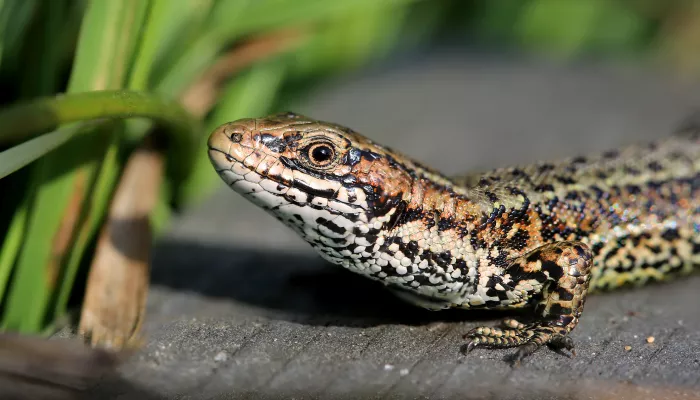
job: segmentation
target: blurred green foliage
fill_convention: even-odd
[[[459,45],[516,49],[569,59],[580,56],[631,57],[666,60],[689,71],[700,70],[699,2],[687,0],[549,0],[496,1],[490,0],[103,0],[0,0],[0,107],[62,93],[69,97],[82,92],[111,89],[148,92],[155,96],[144,103],[164,106],[180,101],[197,123],[182,122],[188,118],[168,117],[182,112],[177,104],[159,114],[138,113],[151,118],[112,121],[125,115],[111,111],[130,104],[127,97],[105,95],[99,100],[114,106],[88,112],[80,120],[29,108],[31,123],[17,125],[10,112],[0,113],[0,126],[13,128],[0,133],[0,170],[18,171],[0,180],[0,300],[2,329],[38,333],[66,314],[71,293],[78,301],[85,269],[91,260],[95,240],[126,158],[156,128],[154,121],[176,121],[165,128],[168,168],[160,202],[151,218],[160,231],[172,211],[195,203],[216,189],[219,177],[211,170],[204,146],[208,132],[224,122],[242,117],[262,115],[294,102],[318,82],[394,53],[428,47],[445,40]],[[59,98],[46,97],[37,103],[58,107]],[[45,135],[29,140],[35,126],[44,126]],[[207,81],[218,68],[230,69],[216,79]],[[249,44],[267,40],[268,46]]]

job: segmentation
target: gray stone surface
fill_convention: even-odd
[[[156,250],[146,329],[148,341],[144,349],[121,368],[121,379],[104,382],[92,391],[93,397],[123,399],[158,397],[197,399],[230,398],[646,398],[700,398],[700,276],[665,284],[590,297],[582,321],[573,334],[579,355],[571,360],[546,349],[539,351],[520,368],[512,368],[502,360],[512,351],[477,350],[466,357],[459,353],[463,333],[477,324],[494,323],[500,314],[461,312],[427,312],[401,303],[376,284],[321,261],[294,233],[222,185],[216,195],[178,219]],[[449,173],[572,155],[664,135],[700,104],[700,84],[629,66],[565,65],[504,57],[453,54],[448,51],[423,55],[327,85],[296,106],[295,111],[344,124]],[[656,338],[653,344],[645,343],[648,336]]]

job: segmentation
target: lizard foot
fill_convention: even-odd
[[[568,350],[573,357],[575,353],[573,340],[559,328],[542,324],[525,325],[515,320],[510,319],[502,322],[502,327],[491,327],[485,326],[474,328],[463,337],[468,340],[464,352],[469,353],[478,347],[490,348],[494,349],[518,347],[517,351],[510,357],[512,362],[518,363],[533,353],[543,345],[547,345],[562,354],[568,354],[563,351]]]
[[[547,345],[559,352],[566,354],[565,349],[575,356],[573,340],[567,336],[577,324],[582,312],[590,279],[590,271],[592,263],[592,253],[585,244],[578,242],[558,242],[542,246],[516,260],[506,269],[507,275],[520,278],[514,282],[507,282],[508,286],[515,289],[520,288],[517,292],[529,294],[527,287],[532,287],[534,282],[540,284],[534,309],[535,319],[533,323],[524,324],[512,319],[505,320],[500,327],[477,327],[464,335],[469,341],[466,345],[466,353],[477,347],[500,348],[519,347],[512,360],[518,363],[542,346]],[[534,292],[528,295],[534,297]]]

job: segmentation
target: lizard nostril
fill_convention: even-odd
[[[235,133],[230,136],[231,141],[235,143],[239,143],[242,139],[242,134],[239,133]]]

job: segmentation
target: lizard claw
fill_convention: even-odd
[[[477,342],[473,340],[469,342],[466,347],[466,354],[472,353],[471,352],[478,346],[478,342]]]
[[[550,347],[560,354],[566,355],[567,357],[572,358],[576,356],[576,354],[574,342],[571,337],[567,336],[556,336],[548,343]],[[567,350],[568,352],[563,351]]]
[[[461,346],[461,353],[466,356],[466,355],[470,354],[473,350],[477,348],[479,344],[478,340],[471,339],[465,344]]]

